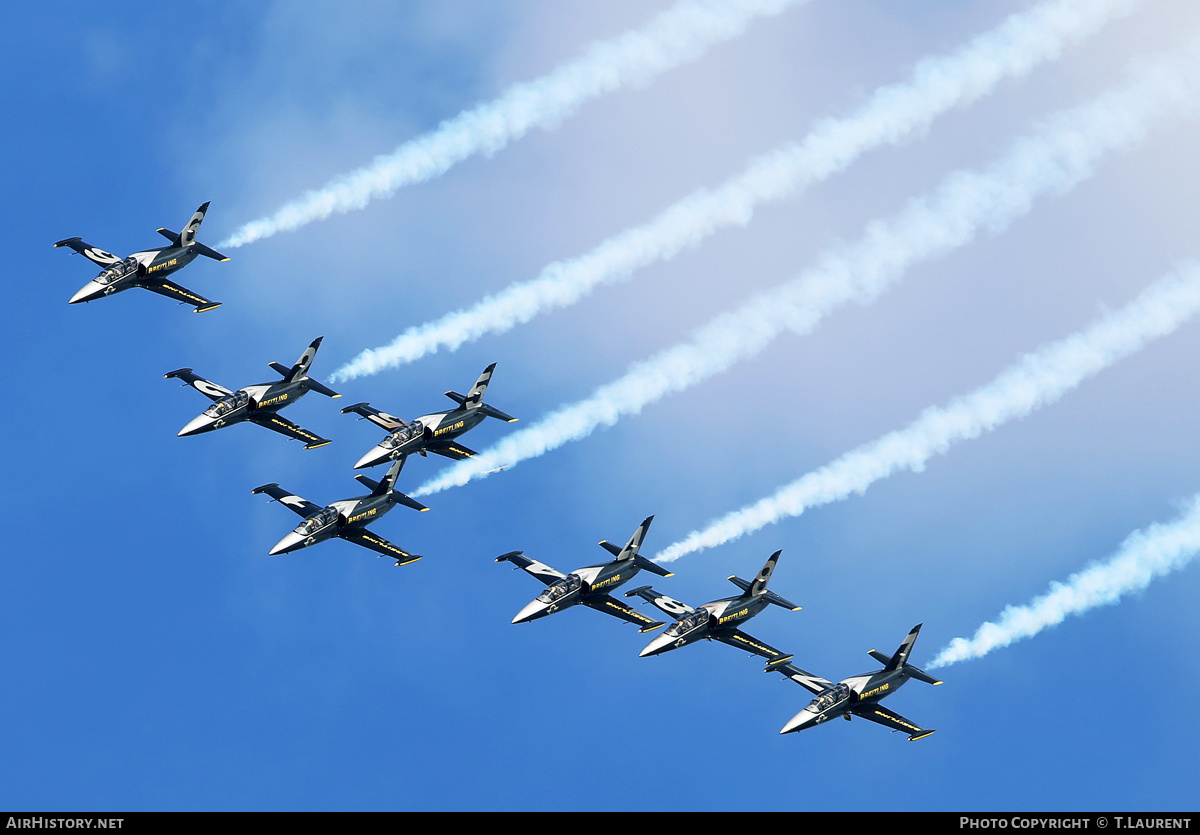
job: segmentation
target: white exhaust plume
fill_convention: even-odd
[[[849,302],[870,303],[897,281],[909,266],[971,242],[981,229],[997,232],[1031,209],[1035,198],[1046,193],[1063,193],[1090,175],[1105,154],[1135,145],[1155,118],[1191,108],[1197,65],[1196,49],[1191,49],[1187,60],[1144,66],[1131,83],[1108,92],[1087,105],[1061,113],[1036,134],[1018,141],[1009,154],[982,172],[961,171],[950,174],[931,196],[912,200],[895,218],[871,223],[859,243],[825,254],[814,267],[779,288],[759,295],[696,331],[691,341],[672,347],[632,367],[624,377],[600,387],[588,398],[555,411],[532,426],[512,434],[481,456],[456,463],[420,488],[414,495],[428,495],[466,482],[497,466],[517,463],[586,436],[600,426],[608,426],[668,394],[681,391],[763,350],[780,332],[808,333],[835,308]]]
[[[914,423],[863,446],[779,489],[775,494],[725,516],[664,549],[655,560],[668,563],[695,551],[720,545],[788,517],[800,516],[806,509],[843,499],[900,470],[921,471],[932,456],[945,453],[955,442],[972,439],[1056,401],[1086,379],[1146,346],[1151,341],[1169,334],[1200,311],[1200,265],[1189,264],[1152,285],[1127,306],[1100,319],[1087,329],[1026,356],[986,385],[944,407],[927,409]]]
[[[715,188],[692,192],[647,223],[616,234],[581,256],[547,265],[535,279],[510,286],[470,307],[408,329],[387,346],[366,350],[331,375],[333,382],[353,379],[411,362],[442,348],[453,350],[486,334],[504,332],[544,312],[574,304],[599,285],[626,279],[639,268],[669,259],[724,228],[748,225],[758,204],[787,197],[850,166],[862,153],[881,145],[898,143],[927,128],[938,115],[987,95],[1005,78],[1024,75],[1040,63],[1058,58],[1065,47],[1091,36],[1114,17],[1130,13],[1143,0],[1054,0],[1012,16],[952,54],[922,59],[905,82],[879,88],[854,115],[824,119],[800,142],[788,144],[751,161],[742,172]]]
[[[1048,592],[1024,606],[1007,606],[997,622],[983,624],[971,639],[954,638],[926,668],[933,669],[984,656],[991,651],[1035,635],[1047,628],[1059,624],[1068,616],[1082,613],[1104,604],[1115,604],[1126,594],[1144,589],[1155,579],[1187,565],[1200,549],[1200,494],[1191,499],[1184,515],[1170,523],[1152,525],[1144,531],[1136,531],[1127,538],[1117,553],[1106,562],[1093,564],[1069,578],[1065,584],[1053,581]]]
[[[435,130],[402,144],[390,154],[378,156],[371,165],[358,169],[280,208],[273,215],[245,224],[217,247],[233,248],[340,213],[363,208],[373,199],[391,196],[397,189],[438,177],[455,164],[478,153],[491,155],[536,127],[552,129],[586,101],[629,85],[640,85],[677,66],[698,59],[710,46],[740,36],[755,18],[773,16],[804,0],[681,0],[639,29],[590,45],[582,56],[535,81],[514,85],[499,98],[446,120]]]

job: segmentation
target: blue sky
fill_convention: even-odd
[[[316,451],[250,426],[183,440],[175,434],[207,401],[161,376],[183,365],[230,388],[271,379],[267,361],[292,363],[314,336],[326,337],[311,373],[320,380],[362,350],[584,251],[832,115],[844,114],[926,55],[948,51],[1030,3],[812,0],[644,86],[596,99],[566,121],[365,208],[236,249],[228,263],[194,262],[178,281],[225,306],[198,316],[142,290],[75,307],[65,303],[96,269],[51,243],[74,234],[121,255],[156,245],[158,225],[178,229],[200,202],[213,201],[199,239],[213,246],[243,224],[577,55],[586,44],[643,24],[647,3],[477,2],[212,4],[185,19],[158,5],[50,3],[21,7],[0,34],[8,84],[3,85],[9,368],[3,495],[10,510],[0,615],[0,711],[7,719],[0,769],[0,806],[36,809],[432,809],[505,810],[1192,809],[1200,722],[1181,700],[1197,686],[1197,566],[1015,646],[943,670],[943,687],[907,686],[886,705],[938,734],[916,744],[861,720],[782,737],[776,732],[810,695],[719,643],[638,659],[648,636],[586,609],[517,627],[508,622],[541,586],[492,559],[516,548],[563,571],[604,559],[598,539],[625,540],[644,516],[655,514],[645,554],[989,380],[1019,357],[1119,307],[1196,248],[1194,123],[1180,113],[1068,194],[1048,197],[1002,232],[918,267],[876,304],[839,311],[808,337],[783,337],[759,356],[592,436],[478,482],[429,497],[424,515],[398,508],[372,529],[426,558],[402,569],[341,541],[275,559],[266,553],[297,519],[249,490],[274,481],[321,505],[359,492],[350,467],[382,434],[336,409],[363,400],[407,418],[452,405],[440,392],[468,387],[486,364],[498,363],[488,401],[527,422],[583,396],[757,291],[777,285],[958,168],[981,168],[1044,118],[1119,83],[1125,65],[1200,33],[1200,9],[1156,3],[899,147],[877,151],[800,198],[759,208],[753,222],[524,327],[338,387],[342,401],[311,395],[285,415],[335,442]],[[842,501],[677,562],[656,588],[693,605],[735,592],[726,575],[750,576],[776,548],[784,551],[771,587],[805,609],[764,611],[747,631],[794,654],[797,665],[834,680],[873,668],[867,649],[891,652],[912,625],[924,622],[915,662],[1117,548],[1128,532],[1174,516],[1200,485],[1195,362],[1200,332],[1193,323],[1097,376],[1056,404]],[[463,439],[481,450],[513,428],[491,420]],[[413,490],[443,464],[412,460],[398,486]]]

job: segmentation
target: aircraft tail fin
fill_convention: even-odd
[[[941,684],[941,680],[936,679],[915,666],[907,663],[913,647],[923,624],[918,624],[908,634],[902,642],[894,655],[890,656],[872,649],[868,654],[874,659],[883,665],[885,670],[902,670],[911,677],[927,683],[936,685]]]
[[[324,337],[317,337],[308,347],[288,372],[287,379],[288,382],[293,382],[306,376]]]
[[[483,402],[483,398],[489,383],[496,364],[492,363],[484,370],[471,390],[465,396],[455,391],[447,391],[445,394],[465,409],[480,410],[487,416],[503,420],[507,422],[516,422],[516,418]]]
[[[210,203],[206,202],[198,208],[182,231],[178,233],[173,233],[169,230],[162,228],[156,231],[173,240],[174,246],[185,246],[193,249],[200,254],[221,261],[228,261],[228,257],[210,248],[196,240],[196,236],[204,218]]]
[[[626,561],[635,559],[638,555],[642,544],[654,517],[650,516],[645,519],[638,527],[632,535],[625,547],[619,551],[616,555],[618,561]]]
[[[420,511],[428,510],[428,507],[394,488],[407,456],[401,456],[391,465],[381,481],[373,488],[373,495],[384,495],[389,494],[395,502]],[[356,477],[361,481],[365,476]]]
[[[779,557],[781,553],[781,549],[772,554],[767,560],[749,589],[749,593],[756,596],[764,594],[767,589],[767,585],[774,570]]]

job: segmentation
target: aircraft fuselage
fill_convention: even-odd
[[[684,614],[651,642],[641,653],[643,657],[659,654],[688,645],[702,639],[722,638],[732,636],[741,624],[762,611],[769,604],[763,596],[740,595],[707,603],[696,609],[694,613]]]
[[[576,569],[562,579],[552,584],[519,612],[512,622],[523,623],[546,616],[594,598],[603,597],[638,573],[639,567],[632,561],[615,561]]]
[[[381,442],[365,454],[355,465],[355,469],[370,467],[411,454],[425,455],[430,444],[452,440],[478,425],[486,416],[481,410],[458,408],[424,415],[415,419],[405,426],[392,432]]]
[[[391,495],[368,495],[337,501],[315,513],[310,515],[295,529],[278,542],[270,551],[270,555],[289,553],[341,535],[345,531],[351,528],[362,528],[384,516],[396,504]]]
[[[839,717],[851,715],[876,703],[895,692],[911,677],[899,669],[863,674],[847,678],[820,694],[790,720],[779,733],[797,732]]]
[[[215,430],[232,424],[252,419],[255,415],[277,412],[284,407],[296,402],[309,391],[307,378],[299,380],[257,384],[244,387],[216,401],[202,413],[187,424],[178,434],[182,437]],[[196,388],[201,388],[202,383],[196,383]]]
[[[86,302],[132,288],[149,286],[184,267],[200,254],[190,247],[169,247],[165,249],[137,252],[103,270],[71,298],[70,303]]]

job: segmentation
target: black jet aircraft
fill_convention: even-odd
[[[311,344],[291,368],[275,362],[268,365],[284,378],[274,383],[264,383],[247,386],[234,392],[194,374],[191,368],[180,369],[166,373],[165,378],[178,378],[216,402],[178,431],[178,436],[189,436],[218,429],[236,423],[248,421],[304,442],[307,450],[327,445],[330,441],[298,426],[277,414],[280,409],[297,401],[310,390],[335,398],[342,396],[306,375],[324,337],[318,337]]]
[[[200,254],[221,261],[229,261],[227,257],[199,242],[195,238],[210,203],[205,202],[195,213],[182,232],[178,233],[162,228],[156,230],[172,243],[166,248],[136,252],[123,259],[87,243],[77,236],[54,243],[55,247],[67,247],[82,255],[103,268],[100,274],[77,292],[68,303],[87,302],[134,287],[140,287],[195,307],[195,313],[205,312],[218,307],[221,303],[208,300],[166,279],[168,275],[184,267]]]
[[[781,734],[804,730],[840,716],[849,721],[852,715],[875,722],[891,729],[908,733],[908,741],[914,741],[933,734],[934,729],[923,729],[896,713],[881,706],[879,701],[897,691],[910,677],[936,686],[943,683],[907,662],[921,626],[917,625],[909,633],[892,657],[871,649],[869,655],[884,666],[880,670],[847,678],[836,684],[788,664],[767,667],[767,672],[775,670],[818,696],[779,730]]]
[[[380,483],[361,474],[354,478],[371,490],[370,494],[337,501],[323,508],[287,492],[274,483],[255,488],[252,493],[265,493],[273,499],[284,504],[306,520],[279,541],[270,551],[270,555],[289,553],[335,537],[343,539],[395,559],[397,567],[421,559],[420,555],[410,554],[392,543],[366,530],[366,526],[382,517],[397,503],[425,512],[427,507],[393,488],[405,460],[401,459],[392,464]]]
[[[664,612],[679,618],[662,633],[654,639],[639,653],[642,657],[655,655],[687,645],[701,639],[716,640],[748,651],[768,659],[768,665],[781,664],[792,657],[742,632],[738,626],[756,615],[770,603],[795,611],[801,608],[770,591],[766,587],[781,552],[777,551],[769,557],[753,583],[736,576],[727,578],[744,591],[742,595],[709,602],[697,609],[654,591],[649,585],[625,592],[624,597],[638,596],[648,601]]]
[[[522,551],[513,551],[496,558],[496,562],[511,562],[548,586],[537,598],[526,606],[513,618],[512,623],[523,623],[547,616],[575,605],[581,604],[640,626],[640,632],[646,632],[661,626],[663,622],[654,621],[612,597],[610,592],[643,569],[660,576],[669,577],[674,575],[638,553],[653,518],[649,517],[642,522],[624,548],[620,548],[606,540],[598,543],[616,557],[613,561],[579,568],[566,575],[524,555]]]
[[[409,454],[418,453],[423,456],[431,452],[456,460],[475,456],[476,452],[457,443],[455,439],[490,416],[512,423],[518,419],[482,402],[495,366],[494,362],[485,369],[467,396],[451,390],[444,393],[458,404],[458,408],[421,416],[409,423],[401,419],[373,408],[366,402],[355,404],[341,410],[343,414],[355,412],[391,433],[381,442],[362,457],[355,465],[355,469],[371,467],[390,459],[395,460]]]

